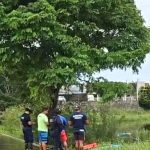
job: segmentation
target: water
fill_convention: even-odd
[[[13,139],[9,137],[0,135],[0,150],[24,150],[24,143],[18,140]]]

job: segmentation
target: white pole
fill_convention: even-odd
[[[139,89],[138,84],[139,80],[137,78],[136,89],[136,98],[138,102],[139,96],[138,98],[139,94],[138,96]]]

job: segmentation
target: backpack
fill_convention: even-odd
[[[61,132],[65,127],[64,121],[62,119],[60,115],[56,115],[58,116],[54,116],[53,121],[53,129],[58,131]]]

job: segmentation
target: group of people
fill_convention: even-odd
[[[37,119],[38,133],[39,146],[39,150],[47,150],[47,146],[49,134],[53,139],[54,141],[54,150],[68,150],[68,139],[66,129],[67,126],[71,126],[73,127],[73,131],[75,142],[75,146],[76,150],[83,150],[83,145],[85,137],[85,125],[88,125],[89,123],[87,116],[82,112],[80,106],[75,106],[73,114],[70,117],[68,121],[67,120],[62,114],[61,116],[61,110],[58,108],[57,108],[53,111],[53,115],[52,115],[50,120],[49,118],[49,108],[47,107],[43,107],[42,112],[38,115]],[[33,135],[32,126],[36,123],[32,121],[31,120],[30,115],[32,112],[33,111],[29,108],[26,108],[24,113],[21,116],[21,122],[23,127],[23,131],[25,144],[25,150],[33,150]]]

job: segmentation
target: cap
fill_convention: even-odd
[[[59,108],[55,108],[54,111],[55,114],[61,114],[61,109]]]
[[[31,114],[33,111],[31,107],[27,107],[26,106],[25,111],[29,111]]]
[[[81,107],[78,105],[77,105],[73,108],[76,110],[80,110]]]

